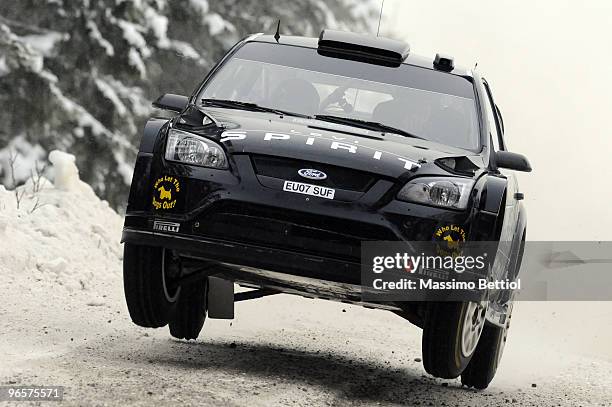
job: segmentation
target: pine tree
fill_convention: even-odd
[[[2,165],[2,157],[8,157],[9,148],[42,152],[59,148],[76,155],[82,179],[89,183],[99,195],[116,207],[122,207],[126,198],[141,129],[151,112],[150,101],[165,91],[189,95],[208,70],[234,42],[252,32],[272,32],[279,18],[285,34],[315,35],[324,27],[363,30],[372,14],[367,7],[357,10],[346,0],[321,1],[223,0],[214,1],[200,0],[57,0],[41,2],[34,0],[0,2],[0,102],[4,108],[0,113],[4,125],[0,132],[0,180],[8,175],[6,165]]]

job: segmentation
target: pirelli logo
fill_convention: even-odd
[[[153,227],[154,230],[166,232],[179,232],[180,227],[179,223],[166,222],[162,221],[155,221]]]

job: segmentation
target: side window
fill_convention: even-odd
[[[490,129],[490,133],[493,144],[493,147],[495,151],[505,150],[503,139],[502,132],[494,103],[492,97],[490,89],[487,82],[483,78],[483,83],[486,93],[485,98],[485,108]]]

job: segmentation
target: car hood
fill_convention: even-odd
[[[231,154],[247,153],[292,158],[317,163],[317,162],[365,171],[396,178],[408,173],[430,172],[435,166],[437,173],[440,167],[433,162],[442,158],[460,158],[467,161],[472,171],[484,166],[481,156],[473,152],[421,139],[375,131],[313,119],[267,113],[221,108],[200,108],[200,112],[205,114],[225,130],[215,135]]]

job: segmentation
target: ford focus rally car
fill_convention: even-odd
[[[239,42],[214,66],[190,98],[166,93],[153,104],[174,113],[171,119],[152,119],[146,124],[135,168],[123,231],[125,296],[132,321],[143,327],[170,327],[171,336],[195,340],[206,318],[234,318],[234,302],[280,293],[340,301],[393,311],[423,329],[422,351],[425,371],[440,378],[460,378],[465,385],[485,389],[493,377],[504,346],[512,308],[512,296],[492,296],[481,302],[364,301],[360,293],[360,254],[362,241],[431,241],[434,236],[447,241],[468,240],[509,242],[498,250],[502,266],[496,277],[516,279],[525,239],[526,219],[514,171],[531,171],[526,157],[506,151],[503,120],[487,83],[477,72],[456,67],[452,58],[437,54],[434,60],[413,55],[405,42],[326,30],[317,38],[253,35]],[[234,283],[251,289],[235,293]]]

